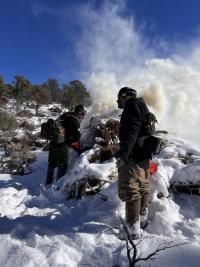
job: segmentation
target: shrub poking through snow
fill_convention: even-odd
[[[0,129],[3,133],[12,131],[13,130],[17,128],[18,124],[16,118],[12,115],[6,112],[7,111],[0,110]]]
[[[53,113],[59,113],[59,115],[62,111],[62,109],[58,106],[52,106],[54,107],[49,107],[51,108],[47,109]]]
[[[11,141],[11,142],[7,144],[7,156],[10,156],[2,159],[4,163],[2,166],[1,171],[3,173],[10,173],[18,175],[23,175],[27,174],[31,172],[31,170],[28,165],[36,160],[35,154],[34,153],[30,151],[30,148],[26,139],[26,138],[19,140],[15,142]]]
[[[199,183],[195,183],[189,182],[191,183],[179,182],[180,183],[176,182],[175,183],[171,183],[170,186],[170,191],[172,191],[174,193],[182,193],[192,195],[199,195],[200,197],[200,181]]]
[[[124,219],[119,216],[119,218],[122,224],[123,228],[124,239],[126,243],[127,255],[127,256],[129,263],[128,267],[134,267],[138,266],[138,262],[145,262],[151,264],[152,260],[156,260],[158,254],[163,251],[174,248],[186,245],[191,243],[191,242],[187,240],[182,242],[174,240],[173,239],[168,241],[164,240],[152,251],[147,255],[144,255],[143,252],[140,252],[140,247],[144,240],[149,238],[148,237],[142,237],[138,240],[136,241],[131,238],[131,236],[128,225],[127,224],[124,220]]]
[[[29,131],[33,131],[35,129],[34,125],[25,120],[20,123],[20,127],[25,129]]]
[[[182,163],[186,165],[191,164],[195,161],[194,160],[192,157],[193,154],[191,153],[187,153],[184,155],[178,154],[178,158]]]
[[[33,114],[30,110],[22,110],[18,112],[17,115],[17,116],[21,117],[25,117],[30,118],[34,115]]]

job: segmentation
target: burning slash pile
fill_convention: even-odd
[[[117,156],[118,148],[119,144],[118,139],[119,121],[114,119],[109,119],[105,120],[99,120],[95,126],[90,125],[89,131],[93,141],[90,148],[95,148],[93,154],[90,153],[88,159],[89,163],[95,163],[100,164]],[[82,178],[70,184],[66,184],[62,190],[63,193],[66,199],[79,199],[84,196],[98,194],[103,200],[107,200],[107,196],[101,193],[102,187],[107,183],[112,183],[113,177],[103,180],[98,177],[87,175],[83,175]],[[185,184],[176,181],[176,183],[168,182],[160,173],[156,171],[155,173],[151,173],[151,177],[150,182],[153,192],[152,193],[156,190],[159,198],[168,196],[170,191],[174,193],[180,192],[178,193],[200,194],[200,184],[193,183]],[[187,166],[192,165],[193,163],[192,155],[187,153],[185,156],[178,155],[178,159]],[[167,139],[162,138],[163,142],[163,148],[169,146]],[[118,176],[115,174],[114,179]],[[160,136],[160,133],[155,133]],[[159,159],[157,163],[159,166]]]
[[[98,124],[94,129],[93,127],[93,137],[95,141],[95,143],[99,146],[99,150],[98,150],[92,155],[90,159],[90,163],[93,163],[98,161],[101,163],[112,158],[116,156],[119,148],[118,142],[119,120],[109,119],[104,123],[102,122]]]
[[[118,139],[119,121],[113,119],[109,119],[103,122],[102,120],[95,125],[89,128],[90,135],[92,134],[93,143],[91,148],[95,146],[95,150],[94,154],[90,155],[88,159],[89,163],[98,163],[100,164],[112,158],[117,156],[118,148]],[[116,179],[116,174],[112,172],[106,179],[102,179],[98,178],[93,175],[91,176],[87,175],[71,184],[66,184],[62,190],[63,195],[68,199],[79,199],[86,195],[91,195],[98,194],[101,199],[105,201],[107,200],[107,196],[101,193],[102,186],[107,183],[111,183],[113,179]]]

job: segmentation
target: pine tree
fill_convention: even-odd
[[[14,77],[15,79],[13,83],[13,90],[12,92],[15,99],[16,99],[17,109],[18,110],[20,104],[24,103],[25,101],[28,105],[28,103],[31,98],[31,93],[32,85],[30,81],[26,79],[22,76],[17,75]]]
[[[62,104],[70,109],[76,105],[81,104],[86,105],[84,106],[88,106],[92,103],[90,95],[85,86],[78,80],[73,80],[75,81],[71,81],[68,85],[64,85],[63,92],[63,97]]]
[[[0,96],[3,96],[4,94],[4,89],[5,87],[4,80],[3,76],[0,76]]]
[[[39,107],[43,104],[45,104],[49,103],[50,99],[50,95],[48,90],[48,86],[47,88],[46,84],[41,84],[43,85],[33,85],[31,92],[32,93],[32,97],[31,97],[34,102],[35,100],[35,112],[37,116],[38,114]]]
[[[46,85],[48,89],[50,96],[52,102],[56,102],[60,103],[62,98],[62,95],[63,93],[59,83],[58,80],[51,78],[49,78],[46,83]]]

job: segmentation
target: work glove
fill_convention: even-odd
[[[125,163],[124,160],[120,159],[118,159],[116,163],[118,168],[118,169],[123,167],[124,163]]]
[[[123,151],[119,151],[119,158],[117,162],[117,167],[119,168],[123,167],[124,164],[128,162],[128,157],[127,153]]]
[[[75,142],[71,144],[71,149],[72,147],[75,151],[80,152],[80,142],[78,141],[76,142]]]

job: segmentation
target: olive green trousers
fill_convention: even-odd
[[[68,165],[68,153],[69,155],[68,145],[65,143],[55,144],[51,142],[49,146],[48,168],[47,171],[46,185],[51,184],[53,181],[54,171],[57,166],[58,168],[57,175],[56,180],[57,180],[63,176],[65,175]]]

